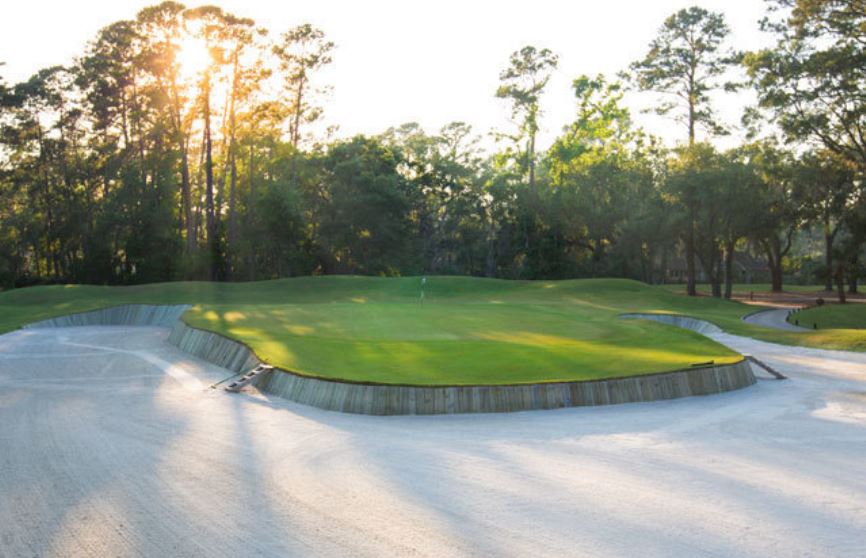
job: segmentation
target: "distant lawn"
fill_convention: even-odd
[[[329,276],[234,284],[187,282],[124,287],[67,286],[37,287],[0,293],[0,332],[48,317],[126,303],[193,304],[183,319],[193,326],[215,331],[249,344],[261,358],[277,366],[307,375],[362,381],[432,385],[513,383],[596,379],[676,370],[709,360],[725,364],[739,360],[738,354],[696,333],[648,321],[618,319],[623,312],[677,313],[704,318],[731,332],[783,343],[866,350],[866,332],[849,330],[845,335],[831,334],[832,330],[801,333],[769,330],[745,324],[740,318],[754,309],[744,304],[704,297],[694,299],[634,281],[614,279],[555,281],[511,281],[457,277],[430,277],[421,303],[419,278],[382,278]]]
[[[753,291],[755,294],[764,293],[769,293],[772,286],[768,283],[754,283],[752,284],[734,284],[732,287],[734,294],[747,294]],[[824,285],[801,285],[785,284],[783,287],[783,292],[803,294],[824,292]],[[675,293],[685,294],[686,290],[686,284],[664,284],[659,287]],[[700,294],[711,295],[711,285],[702,283],[697,285],[697,292]]]
[[[814,307],[798,312],[795,317],[799,320],[800,324],[809,327],[816,323],[819,329],[855,329],[862,330],[866,329],[866,303],[849,303],[847,304],[826,304],[820,307]]]

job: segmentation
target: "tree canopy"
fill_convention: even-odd
[[[724,134],[727,130],[717,117],[710,98],[711,92],[722,87],[721,79],[734,60],[733,51],[724,48],[724,43],[730,32],[723,15],[696,6],[680,10],[666,19],[644,58],[631,64],[626,76],[632,79],[640,90],[661,93],[670,99],[657,104],[652,108],[658,115],[671,115],[678,122],[686,126],[689,144],[695,143],[697,127],[703,127],[712,135]]]
[[[737,54],[727,44],[731,32],[722,13],[687,7],[665,19],[645,54],[617,78],[602,75],[573,77],[574,113],[548,149],[539,148],[540,117],[560,59],[556,52],[528,44],[506,58],[490,102],[506,102],[513,122],[493,132],[500,141],[492,145],[467,122],[452,122],[431,133],[415,123],[398,124],[378,134],[336,138],[321,127],[329,88],[322,69],[341,61],[326,31],[305,23],[273,32],[250,19],[213,6],[190,7],[167,1],[100,29],[71,65],[45,68],[15,85],[0,80],[0,286],[11,287],[46,282],[126,284],[183,279],[245,280],[315,274],[405,275],[435,273],[511,278],[630,277],[649,282],[686,282],[691,295],[699,279],[710,283],[715,296],[731,296],[733,281],[763,279],[779,290],[789,278],[857,290],[866,233],[864,106],[863,4],[853,0],[772,0],[762,27],[776,39],[774,48]],[[764,117],[758,135],[730,150],[719,150],[710,141],[727,130],[712,104],[737,69],[745,70],[759,101],[748,113]],[[635,123],[623,97],[630,89],[663,94],[649,108],[684,125],[683,141],[670,148]]]

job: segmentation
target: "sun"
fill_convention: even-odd
[[[179,73],[182,79],[191,81],[197,79],[206,69],[212,65],[212,58],[205,42],[195,37],[190,36],[185,38],[180,42],[177,56],[177,60],[179,67]]]

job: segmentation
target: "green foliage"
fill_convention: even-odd
[[[408,211],[410,203],[409,185],[398,172],[399,154],[371,139],[359,137],[335,145],[323,159],[325,178],[320,196],[329,203],[318,215],[317,223],[318,235],[330,256],[325,263],[327,272],[394,275],[409,262],[412,256],[409,232],[410,226]]]
[[[758,93],[761,107],[767,110],[790,139],[797,140],[812,139],[820,142],[828,149],[859,167],[861,173],[866,167],[866,139],[862,132],[866,124],[866,106],[861,95],[866,88],[866,78],[862,70],[866,61],[866,44],[863,40],[866,13],[860,0],[772,0],[770,14],[762,23],[762,28],[777,35],[775,48],[748,53],[744,61]]]
[[[620,83],[608,83],[602,75],[592,78],[584,75],[575,79],[573,83],[574,92],[578,102],[578,112],[576,120],[566,129],[566,134],[555,141],[548,153],[548,165],[552,180],[561,181],[563,175],[589,167],[599,161],[624,162],[643,147],[641,132],[633,130],[629,111],[621,105],[623,95]]]
[[[547,276],[564,277],[572,275],[578,270],[595,276],[627,272],[630,262],[636,268],[644,268],[644,254],[653,250],[655,237],[650,233],[642,239],[634,238],[649,232],[636,223],[625,238],[643,245],[637,252],[620,251],[619,269],[612,268],[606,258],[606,252],[618,246],[626,223],[639,215],[646,215],[658,201],[658,194],[642,131],[632,129],[629,111],[621,106],[622,92],[619,83],[608,83],[602,75],[592,78],[581,76],[572,83],[578,103],[577,118],[553,144],[545,159],[546,169],[550,177],[551,187],[547,201],[550,211],[546,220],[555,239],[551,251],[543,258],[550,265],[555,262],[556,270],[546,270]]]
[[[538,128],[537,119],[539,112],[540,97],[550,78],[552,70],[558,66],[558,57],[548,49],[538,49],[532,46],[525,46],[511,55],[508,67],[500,73],[500,79],[502,83],[496,92],[496,97],[510,100],[512,104],[512,115],[523,122],[522,131],[528,135],[534,134]]]
[[[691,242],[694,253],[712,286],[714,296],[722,296],[722,283],[725,282],[725,296],[730,298],[735,253],[738,243],[747,240],[756,241],[764,239],[763,234],[773,235],[788,222],[767,220],[767,210],[772,198],[750,152],[737,150],[722,154],[705,142],[677,149],[677,156],[671,163],[664,186],[664,195],[672,210],[674,228],[686,242]],[[786,249],[771,265],[787,254]],[[787,211],[788,205],[778,205]]]
[[[331,52],[334,48],[334,43],[325,39],[324,32],[308,24],[303,24],[290,29],[283,34],[280,42],[273,47],[273,52],[279,59],[280,68],[284,75],[284,88],[291,101],[289,111],[293,114],[289,132],[291,144],[297,149],[301,136],[300,128],[302,123],[311,123],[318,119],[322,109],[310,103],[311,92],[308,90],[311,77],[314,73],[332,62]]]
[[[747,56],[765,109],[772,109],[792,140],[830,139],[822,150],[757,142],[722,154],[699,142],[671,152],[633,125],[619,82],[582,75],[573,80],[576,114],[549,149],[540,153],[535,146],[544,97],[559,60],[550,50],[527,46],[511,54],[495,96],[507,102],[517,127],[494,152],[485,152],[468,123],[454,122],[432,133],[411,122],[376,136],[339,140],[307,133],[319,116],[320,72],[332,62],[335,46],[321,30],[304,23],[273,39],[253,21],[212,6],[191,8],[167,1],[103,28],[70,67],[45,68],[20,84],[0,86],[0,284],[9,286],[48,282],[129,284],[180,279],[248,280],[314,274],[354,273],[375,275],[450,274],[523,279],[617,276],[663,283],[685,259],[691,280],[703,274],[720,297],[723,276],[730,291],[734,255],[759,254],[767,261],[778,289],[785,266],[821,255],[793,253],[797,235],[811,228],[824,230],[826,279],[843,274],[852,287],[862,274],[866,211],[862,162],[857,157],[862,77],[857,72],[859,14],[846,2],[778,0],[776,6],[794,9],[790,18],[765,24],[781,38],[777,50]],[[690,141],[697,125],[717,133],[719,125],[709,101],[733,60],[724,44],[729,32],[722,15],[690,7],[668,17],[643,60],[633,63],[631,77],[639,88],[668,93],[673,101],[654,108],[688,122]],[[811,95],[789,90],[798,78],[813,87]],[[196,44],[205,49],[198,68],[190,54]],[[766,54],[785,72],[758,63]],[[818,103],[830,103],[826,115],[819,114]]]
[[[508,100],[511,104],[512,116],[519,122],[519,132],[510,138],[516,146],[516,151],[509,155],[514,159],[521,173],[528,176],[530,187],[534,187],[535,151],[535,140],[538,130],[538,120],[540,113],[540,98],[551,77],[551,73],[558,66],[558,56],[546,48],[540,50],[532,46],[526,46],[511,54],[508,67],[500,73],[500,85],[496,92],[496,97]],[[525,148],[520,146],[523,141],[527,142]]]
[[[398,169],[409,187],[411,234],[416,240],[413,248],[419,268],[432,273],[467,273],[479,275],[484,273],[485,254],[487,249],[487,232],[491,223],[490,200],[486,199],[486,190],[479,169],[482,165],[477,147],[478,139],[472,136],[471,127],[461,122],[452,122],[443,127],[437,135],[429,136],[416,124],[412,123],[387,131],[381,138],[384,143],[398,151],[401,155]]]
[[[723,50],[723,44],[730,32],[722,14],[708,11],[699,7],[689,7],[681,10],[667,18],[652,42],[645,57],[630,66],[631,76],[640,90],[666,93],[672,100],[657,104],[653,110],[660,115],[673,114],[676,121],[687,126],[689,143],[695,142],[695,128],[701,125],[714,135],[727,133],[717,118],[710,102],[709,94],[723,85],[719,80],[735,60],[732,52]]]

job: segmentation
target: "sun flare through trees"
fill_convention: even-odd
[[[709,282],[716,296],[730,296],[733,282],[763,280],[780,290],[784,281],[816,282],[855,293],[863,271],[863,247],[866,242],[862,98],[855,93],[866,88],[859,64],[864,49],[855,24],[864,18],[833,2],[774,0],[762,27],[778,41],[776,48],[750,53],[735,52],[725,14],[692,6],[659,21],[657,34],[637,61],[602,75],[573,75],[574,115],[548,150],[535,145],[540,119],[561,56],[542,46],[526,45],[504,55],[489,100],[510,111],[513,122],[490,134],[455,121],[434,132],[408,122],[373,136],[340,137],[338,124],[326,119],[330,88],[323,70],[340,62],[339,52],[324,30],[303,22],[288,29],[272,29],[216,6],[189,7],[168,0],[101,29],[69,66],[44,68],[18,84],[0,83],[0,286],[9,287],[48,282],[126,284],[183,279],[250,280],[313,274],[444,274],[533,279],[615,276],[655,283],[683,281],[695,295],[697,281]],[[722,121],[713,108],[722,94],[747,87],[757,92],[758,103],[742,116],[754,136],[736,148],[721,152],[712,141],[738,124]],[[647,110],[670,117],[683,130],[680,144],[670,147],[634,123],[623,97],[661,94],[655,102],[643,96]]]

